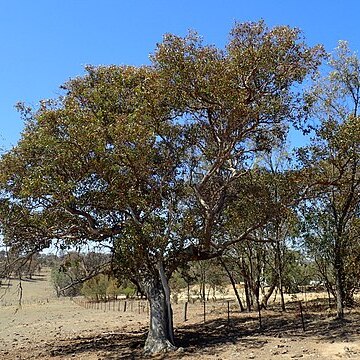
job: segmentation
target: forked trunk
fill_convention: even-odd
[[[276,287],[276,283],[274,280],[273,282],[266,293],[267,294],[264,294],[262,299],[261,306],[262,309],[266,309],[268,304],[268,302],[274,291]]]
[[[159,274],[153,274],[152,278],[147,281],[144,286],[150,305],[150,319],[149,330],[144,349],[146,353],[152,354],[174,350],[176,349],[174,343],[173,330],[172,313],[170,301],[170,294],[166,278],[164,276],[162,265],[159,265]]]

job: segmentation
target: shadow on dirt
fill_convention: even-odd
[[[38,275],[34,275],[30,278],[31,277],[23,277],[21,278],[21,282],[34,283],[39,282],[43,282],[48,281],[48,280],[47,276],[40,274]],[[20,281],[19,277],[15,277],[11,276],[12,277],[8,277],[0,279],[0,287],[8,287],[13,286],[13,283],[18,284]]]
[[[105,334],[93,337],[78,337],[57,342],[56,344],[50,345],[47,351],[50,356],[57,356],[67,358],[77,355],[93,353],[98,355],[98,359],[119,359],[126,360],[143,358],[143,353],[142,349],[146,338],[146,333],[143,331],[133,332],[129,333]]]

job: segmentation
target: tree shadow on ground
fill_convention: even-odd
[[[36,274],[38,275],[34,275],[30,278],[31,277],[21,277],[21,279],[18,278],[20,277],[13,276],[5,277],[1,279],[2,284],[1,282],[0,286],[12,286],[14,282],[16,284],[20,282],[29,282],[33,283],[38,282],[43,282],[48,281],[48,279],[46,275],[40,274]]]
[[[145,328],[139,331],[133,331],[129,333],[103,334],[97,336],[79,337],[58,341],[56,343],[48,345],[47,352],[51,357],[56,356],[67,358],[78,355],[90,354],[90,353],[98,355],[98,359],[116,359],[127,360],[144,358],[142,349],[146,338]]]
[[[315,337],[320,340],[329,341],[336,340],[350,340],[355,336],[360,335],[360,312],[354,312],[348,316],[348,320],[338,321],[325,315],[305,313],[305,332],[303,331],[301,319],[298,313],[294,312],[281,313],[267,312],[262,317],[262,326],[260,330],[258,318],[255,313],[232,317],[228,323],[227,319],[219,318],[200,323],[180,326],[175,330],[176,345],[184,349],[179,352],[158,356],[154,359],[177,359],[190,354],[213,355],[217,347],[235,344],[244,349],[259,349],[266,345],[268,337],[277,338],[299,339],[309,337]],[[135,359],[147,359],[142,350],[146,337],[147,328],[141,328],[140,330],[126,333],[116,333],[104,334],[93,337],[79,337],[54,343],[48,349],[49,356],[57,356],[70,357],[74,355],[96,354],[99,359],[120,360]]]

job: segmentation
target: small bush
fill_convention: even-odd
[[[121,292],[116,279],[102,274],[100,274],[88,280],[82,286],[81,292],[84,296],[93,301],[106,301],[112,299],[116,299]]]

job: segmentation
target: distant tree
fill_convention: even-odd
[[[66,296],[73,297],[81,295],[81,288],[82,284],[78,283],[79,284],[73,284],[72,279],[73,274],[70,275],[69,272],[65,271],[61,268],[54,267],[51,271],[51,280],[54,287],[55,292],[58,297],[62,296]]]
[[[218,261],[214,259],[204,261],[191,263],[190,272],[191,277],[193,280],[193,284],[197,286],[198,290],[198,297],[203,301],[209,301],[210,296],[214,299],[216,299],[216,289],[220,289],[228,283],[226,276],[223,270]]]
[[[169,280],[169,284],[172,296],[172,300],[176,303],[178,302],[178,297],[181,292],[184,291],[186,292],[188,283],[186,281],[182,276],[182,274],[178,271],[174,271],[170,279]]]
[[[309,48],[303,41],[298,30],[283,26],[270,29],[262,22],[238,24],[231,31],[229,43],[224,51],[204,44],[194,32],[183,38],[167,34],[157,48],[149,67],[88,67],[86,75],[70,81],[63,88],[66,93],[57,100],[43,101],[38,111],[32,113],[23,108],[27,122],[22,138],[16,147],[3,156],[0,164],[1,204],[1,219],[5,242],[23,253],[30,253],[49,246],[52,241],[58,241],[64,248],[83,245],[91,241],[107,246],[112,253],[112,270],[118,274],[125,274],[143,290],[150,302],[150,324],[145,350],[151,353],[174,348],[172,317],[168,279],[177,268],[190,261],[204,260],[220,256],[227,247],[248,237],[250,233],[264,224],[272,215],[252,208],[255,216],[247,228],[242,227],[235,240],[223,236],[222,228],[227,218],[224,214],[240,196],[248,203],[257,196],[250,185],[236,191],[229,191],[236,181],[251,183],[254,166],[260,153],[269,151],[284,140],[289,123],[302,116],[303,108],[296,86],[319,65],[323,53],[320,47]]]
[[[105,254],[91,252],[84,254],[72,251],[60,257],[52,268],[51,273],[51,277],[57,296],[80,296],[83,283],[91,279],[101,273],[109,273],[109,257]]]
[[[116,299],[119,294],[121,293],[121,289],[118,285],[117,280],[112,277],[103,274],[99,274],[84,282],[81,289],[81,293],[89,299],[93,301],[107,301],[112,299]]]

